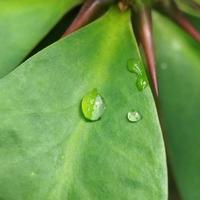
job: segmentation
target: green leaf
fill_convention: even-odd
[[[169,154],[174,172],[183,199],[188,200],[200,199],[200,193],[199,189],[200,185],[200,171],[199,173],[200,165],[199,153],[200,135],[200,125],[199,121],[200,117],[199,107],[200,103],[200,92],[199,88],[200,82],[200,58],[199,54],[200,50],[200,45],[176,25],[165,17],[155,13],[154,18],[154,30],[156,46],[158,69],[158,76],[160,93],[161,109],[166,124]]]
[[[127,70],[127,60],[131,58],[141,59],[132,32],[129,13],[121,13],[116,9],[112,9],[109,13],[95,22],[66,38],[61,40],[33,57],[7,76],[0,80],[0,167],[0,198],[8,200],[61,200],[66,199],[75,200],[131,200],[135,199],[142,200],[167,200],[167,186],[166,163],[163,141],[153,97],[149,87],[139,92],[135,84],[136,76]],[[81,100],[86,94],[95,87],[104,99],[106,106],[105,112],[101,119],[95,122],[85,120],[81,111]],[[133,109],[139,111],[143,119],[136,123],[130,123],[127,119],[127,113]]]
[[[55,24],[64,14],[66,12],[81,1],[79,0],[50,0],[46,1],[36,0],[7,0],[5,1],[0,1],[0,9],[1,7],[0,16],[0,66],[0,78],[4,76],[14,69],[25,57],[33,48],[48,32]]]

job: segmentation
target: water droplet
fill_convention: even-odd
[[[130,111],[129,113],[128,111],[127,117],[130,122],[137,122],[141,120],[142,118],[141,114],[137,111]]]
[[[138,90],[142,91],[143,90],[147,87],[148,84],[146,78],[145,80],[143,76],[138,76],[136,81],[136,85],[138,89]]]
[[[96,120],[100,119],[103,114],[105,110],[105,103],[103,98],[98,92],[96,88],[95,88],[84,96],[82,100],[81,106],[82,108],[82,112],[85,118],[92,121],[96,121]]]
[[[129,71],[136,74],[137,75],[136,84],[137,87],[139,91],[141,91],[145,89],[148,85],[148,81],[144,70],[141,62],[140,61],[140,60],[129,59],[127,65]]]
[[[142,75],[141,64],[140,60],[129,59],[127,63],[127,67],[129,71],[136,74],[137,75]]]

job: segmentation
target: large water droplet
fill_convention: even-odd
[[[96,88],[95,88],[84,96],[82,100],[81,106],[82,108],[82,112],[85,118],[92,121],[96,121],[96,120],[100,119],[103,114],[105,110],[105,103],[103,98],[98,92]]]
[[[128,70],[131,72],[136,74],[137,76],[136,83],[136,87],[137,85],[138,90],[142,91],[143,90],[148,86],[148,81],[144,70],[143,67],[142,63],[139,61],[141,60],[129,59],[127,63]]]
[[[141,114],[137,111],[130,111],[129,113],[128,111],[127,117],[130,122],[137,122],[141,120],[142,118]]]

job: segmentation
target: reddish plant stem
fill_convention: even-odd
[[[184,15],[179,9],[176,4],[172,2],[173,3],[168,6],[163,5],[165,4],[159,3],[156,6],[156,7],[159,12],[161,12],[172,19],[174,21],[182,28],[194,39],[199,42],[200,42],[200,32],[194,26]],[[200,8],[199,4],[195,4],[198,9]],[[191,1],[190,3],[196,3]]]
[[[181,27],[197,41],[200,42],[200,33],[192,24],[178,9],[174,9],[173,12],[169,11],[166,12],[167,14],[168,15]]]
[[[118,2],[118,6],[121,11],[123,12],[127,10],[128,10],[130,3],[129,4],[128,0],[119,0]]]
[[[63,35],[63,37],[66,36],[82,27],[83,26],[87,24],[97,17],[99,13],[103,10],[115,0],[86,0],[83,5],[80,11],[77,16],[72,23],[68,28]]]
[[[140,8],[138,13],[139,27],[139,41],[141,44],[145,55],[148,68],[150,75],[150,77],[152,81],[152,85],[154,90],[154,93],[157,97],[158,95],[158,88],[156,71],[155,56],[153,40],[152,35],[152,22],[150,9],[147,9],[149,8],[143,6],[143,7]]]
[[[155,55],[154,45],[153,41],[152,30],[152,19],[150,10],[148,8],[142,7],[137,14],[138,22],[138,26],[139,30],[138,35],[139,42],[141,43],[146,59],[149,71],[152,81],[152,85],[154,90],[155,98],[156,105],[158,110],[159,116],[160,121],[163,132],[163,135],[165,143],[166,148],[167,150],[167,139],[165,131],[163,129],[163,123],[162,123],[159,103],[158,96],[158,87],[156,70]],[[169,198],[171,200],[181,200],[180,194],[178,189],[172,169],[170,161],[169,156],[167,158],[168,167],[169,187],[170,191]]]

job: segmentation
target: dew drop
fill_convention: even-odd
[[[142,76],[138,76],[136,81],[136,85],[139,91],[140,91],[144,90],[147,86],[148,84],[146,79]]]
[[[141,64],[140,60],[129,59],[127,63],[127,67],[129,71],[136,74],[137,75],[142,75]]]
[[[141,114],[137,111],[130,111],[129,113],[128,111],[127,117],[130,122],[137,122],[141,120],[142,118]]]
[[[92,121],[96,121],[96,120],[100,119],[103,114],[105,110],[105,103],[103,98],[98,92],[96,88],[89,92],[83,97],[81,105],[82,112],[85,118]]]
[[[141,62],[139,61],[141,60],[129,59],[127,63],[128,70],[133,73],[135,73],[137,77],[136,82],[137,89],[140,91],[144,90],[148,85],[148,81],[144,70]]]

